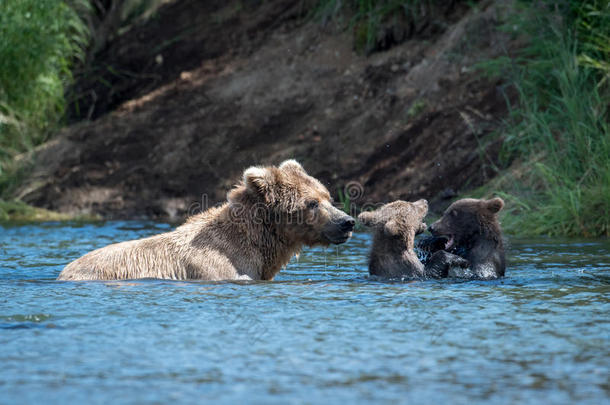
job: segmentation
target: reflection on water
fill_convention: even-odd
[[[610,395],[610,243],[606,240],[582,240],[536,239],[511,241],[507,278],[494,281],[449,281],[385,282],[367,279],[366,257],[370,240],[368,234],[357,234],[346,246],[307,249],[271,282],[238,282],[216,283],[151,280],[103,282],[55,282],[64,264],[88,251],[116,241],[140,237],[168,230],[168,225],[136,222],[114,222],[97,225],[0,226],[0,403],[54,403],[77,402],[166,403],[170,401],[200,403],[204,400],[259,403],[365,401],[420,403],[607,403]]]

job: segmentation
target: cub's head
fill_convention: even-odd
[[[426,200],[422,199],[415,202],[408,202],[400,200],[389,203],[384,205],[375,211],[369,211],[361,213],[357,218],[363,225],[375,228],[378,232],[390,237],[399,238],[407,242],[408,248],[413,248],[414,236],[426,230],[426,225],[423,221],[428,211],[428,204]]]
[[[449,250],[454,246],[471,246],[477,238],[483,237],[500,238],[500,230],[497,215],[504,205],[504,201],[500,198],[495,198],[487,200],[466,198],[459,200],[450,205],[439,220],[430,225],[429,230],[435,236],[446,238],[445,250]]]
[[[301,165],[296,160],[286,160],[277,167],[251,167],[243,172],[243,182],[229,193],[228,200],[232,205],[241,204],[254,221],[264,221],[270,224],[293,243],[302,243],[308,245],[317,245],[340,244],[346,242],[352,233],[355,223],[353,218],[333,206],[329,192],[318,180],[308,175]]]

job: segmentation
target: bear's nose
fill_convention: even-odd
[[[343,219],[340,225],[341,230],[346,231],[350,231],[354,228],[355,224],[355,220],[351,217],[346,217],[348,218]]]
[[[427,229],[429,232],[433,232],[434,230],[433,228],[434,224],[430,224],[432,225],[429,225]]]

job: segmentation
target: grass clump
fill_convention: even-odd
[[[440,0],[320,0],[315,10],[315,15],[324,22],[333,21],[343,22],[345,16],[348,16],[349,22],[348,26],[353,30],[354,46],[356,50],[368,53],[388,47],[390,43],[382,44],[386,42],[400,42],[413,34],[417,31],[429,26],[431,18],[437,14],[442,14],[456,2],[448,2]],[[387,33],[380,32],[383,25],[393,28],[388,38]]]
[[[66,2],[54,0],[5,0],[0,3],[0,148],[1,152],[0,159],[5,159],[28,149],[42,141],[50,129],[55,128],[62,116],[65,106],[64,89],[71,79],[71,64],[83,56],[83,50],[87,42],[87,30],[74,8]]]
[[[65,109],[64,89],[72,80],[71,68],[75,62],[82,60],[88,39],[88,31],[79,14],[88,8],[88,0],[61,1],[57,0],[2,0],[0,4],[0,198],[6,198],[17,182],[20,171],[13,158],[45,141],[50,133],[58,128]],[[25,213],[21,203],[0,201],[0,217],[19,212]]]
[[[90,223],[100,221],[100,217],[96,215],[85,214],[79,215],[60,213],[41,208],[31,206],[19,201],[5,201],[0,198],[0,224],[12,224],[35,223],[45,222],[66,221],[75,221],[81,223]]]
[[[93,216],[76,216],[69,214],[64,214],[40,208],[30,206],[20,201],[5,201],[0,199],[0,223],[11,222],[24,222],[28,223],[33,222],[64,221],[73,220],[90,222],[98,220],[98,218]]]
[[[512,28],[528,36],[529,43],[516,58],[501,58],[486,65],[497,73],[509,78],[517,90],[519,98],[504,129],[504,152],[506,160],[514,162],[510,170],[485,189],[501,195],[511,203],[503,218],[503,226],[509,233],[529,235],[610,236],[610,133],[609,129],[610,97],[610,3],[603,1],[578,2],[574,1],[558,2],[547,0],[540,2],[520,2],[519,18],[509,22]]]

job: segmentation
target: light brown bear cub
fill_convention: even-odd
[[[213,208],[192,217],[174,231],[143,239],[118,243],[90,252],[66,266],[59,276],[59,280],[101,280],[146,278],[224,280],[238,279],[271,280],[303,245],[323,245],[344,243],[349,239],[355,223],[354,219],[333,206],[327,189],[316,179],[308,175],[299,163],[293,160],[287,160],[278,167],[252,167],[244,171],[243,181],[228,193],[228,201],[221,206]]]
[[[375,211],[363,212],[357,217],[364,225],[375,228],[373,244],[370,255],[369,268],[369,273],[378,277],[391,278],[437,278],[446,277],[450,267],[455,266],[467,267],[469,263],[464,259],[444,251],[434,253],[425,267],[421,262],[414,251],[414,237],[426,229],[426,224],[422,221],[428,211],[428,202],[422,199],[415,202],[397,201],[386,204]]]

